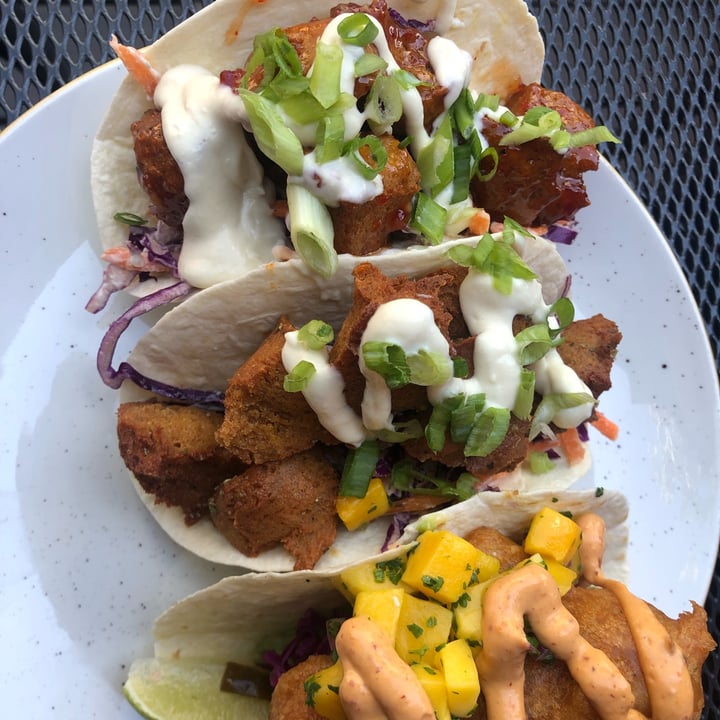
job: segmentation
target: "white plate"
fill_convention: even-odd
[[[79,718],[136,717],[120,695],[126,667],[134,657],[151,653],[150,628],[155,617],[175,600],[220,578],[225,572],[187,554],[167,539],[136,497],[117,454],[114,421],[115,394],[102,385],[95,370],[95,353],[108,320],[123,306],[120,300],[98,318],[82,309],[100,279],[101,266],[90,245],[95,235],[88,176],[91,139],[124,71],[112,63],[80,79],[35,108],[0,137],[0,233],[3,249],[0,269],[1,345],[0,522],[0,639],[0,697],[5,708],[23,708],[27,717]],[[691,292],[662,236],[630,190],[605,163],[588,181],[593,206],[580,214],[582,236],[564,252],[574,273],[574,296],[581,315],[602,312],[617,321],[625,335],[614,373],[614,388],[603,397],[602,410],[622,425],[618,443],[606,442],[594,432],[595,468],[585,484],[625,489],[631,503],[630,587],[672,615],[688,607],[688,597],[703,601],[712,575],[720,525],[720,404],[714,363]],[[125,352],[144,327],[138,322],[119,353]]]

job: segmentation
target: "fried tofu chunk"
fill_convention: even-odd
[[[312,655],[308,658],[281,675],[277,685],[272,694],[269,711],[269,720],[323,720],[323,716],[319,715],[306,701],[307,694],[304,688],[305,681],[316,673],[329,667],[334,663],[333,658],[329,655]]]
[[[323,427],[301,393],[291,393],[283,390],[283,380],[286,374],[281,357],[285,333],[296,329],[287,319],[282,318],[274,330],[251,357],[239,367],[229,382],[225,397],[225,418],[217,433],[217,441],[225,448],[248,464],[258,464],[286,458],[311,447],[318,442],[330,445],[338,442]]]
[[[252,466],[242,473],[227,480],[218,487],[210,504],[212,520],[218,529],[232,545],[248,556],[253,557],[280,544],[295,558],[294,570],[311,569],[335,539],[337,519],[335,510],[339,477],[333,465],[325,459],[320,449],[314,448],[282,460]]]
[[[185,515],[185,521],[189,526],[208,514],[208,501],[219,483],[244,469],[246,465],[218,444],[214,435],[222,420],[222,414],[190,406],[151,402],[122,403],[118,411],[117,426],[120,455],[145,491],[155,496],[157,503],[180,507]]]

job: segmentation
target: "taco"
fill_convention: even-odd
[[[697,603],[675,621],[631,594],[625,586],[626,501],[619,492],[515,495],[489,494],[472,510],[421,532],[408,544],[335,573],[312,572],[251,574],[228,578],[175,604],[154,624],[154,658],[134,661],[123,690],[135,707],[156,717],[170,717],[161,700],[172,696],[188,718],[196,708],[224,710],[229,717],[353,720],[371,705],[385,718],[514,718],[591,720],[600,717],[635,717],[700,718],[703,702],[701,667],[715,644],[707,631],[707,616]],[[501,606],[505,611],[500,623],[493,616]]]
[[[127,384],[118,415],[119,450],[149,511],[177,543],[210,561],[258,570],[329,569],[378,553],[388,541],[406,537],[408,521],[468,507],[480,490],[566,488],[587,472],[591,455],[579,438],[586,423],[595,421],[597,397],[611,386],[610,371],[621,332],[602,315],[574,321],[563,262],[547,241],[510,224],[500,233],[425,249],[387,254],[370,263],[345,255],[331,279],[317,276],[296,260],[255,270],[241,282],[223,283],[201,292],[167,314],[141,339],[129,359],[130,377],[155,394],[150,401]],[[208,406],[221,400],[218,411]]]
[[[104,258],[109,262],[102,285],[87,307],[99,311],[111,293],[125,287],[142,296],[175,284],[175,294],[159,293],[151,305],[161,305],[196,289],[242,277],[262,264],[297,255],[315,272],[328,277],[338,270],[338,254],[375,255],[391,248],[437,243],[449,237],[480,233],[507,215],[526,226],[568,221],[588,201],[581,174],[597,167],[596,142],[615,139],[565,96],[538,86],[545,51],[536,23],[521,0],[448,1],[378,0],[364,6],[309,0],[302,2],[217,0],[141,53],[113,44],[132,74],[123,81],[94,142],[92,157],[92,189]]]

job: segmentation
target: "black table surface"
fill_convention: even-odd
[[[713,0],[527,0],[531,10],[537,17],[548,49],[543,84],[566,92],[611,128],[622,130],[622,145],[603,147],[603,152],[645,204],[672,247],[688,279],[706,325],[716,366],[720,366],[720,315],[718,297],[720,282],[720,131],[720,2]],[[124,43],[139,47],[152,41],[206,4],[203,0],[78,1],[0,0],[0,130],[35,103],[76,77],[111,58],[107,40],[112,32]],[[706,703],[703,718],[720,718],[720,654],[716,649],[703,669]],[[717,562],[706,604],[711,632],[720,639],[720,566]]]

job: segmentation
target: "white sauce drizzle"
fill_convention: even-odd
[[[254,268],[273,259],[272,247],[284,241],[282,225],[272,214],[264,188],[262,167],[247,144],[239,121],[246,115],[242,101],[230,88],[221,84],[215,75],[198,66],[180,65],[165,72],[159,82],[154,97],[155,105],[160,108],[165,140],[182,173],[189,206],[183,221],[184,238],[179,260],[179,275],[195,287],[204,288],[242,275]]]
[[[289,374],[301,360],[311,362],[315,368],[315,372],[303,391],[303,395],[323,426],[340,441],[356,446],[360,445],[366,438],[367,434],[360,419],[345,400],[344,391],[345,384],[341,373],[328,362],[328,349],[312,350],[298,340],[298,331],[292,331],[285,334],[285,341],[281,355],[284,368]]]

